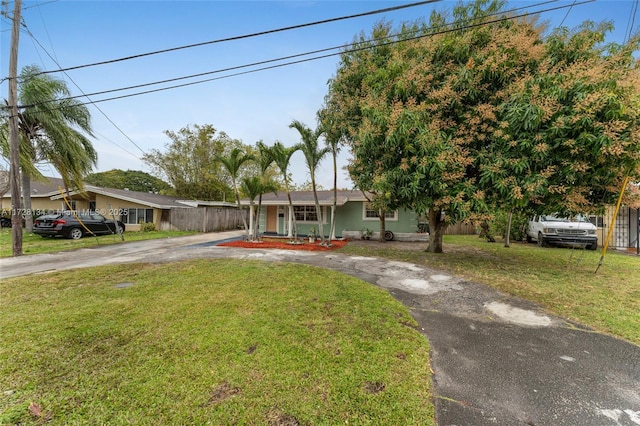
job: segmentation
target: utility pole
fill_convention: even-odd
[[[19,37],[20,22],[21,18],[21,0],[15,0],[12,27],[12,31],[10,51],[8,82],[9,86],[8,100],[9,106],[9,124],[10,160],[10,182],[12,206],[11,214],[12,226],[12,240],[13,256],[22,256],[22,216],[20,186],[20,173],[19,152],[20,150],[18,132],[17,83],[17,64]]]

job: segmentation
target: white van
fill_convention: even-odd
[[[558,245],[567,245],[577,247],[582,247],[592,250],[596,250],[598,245],[596,232],[597,228],[586,217],[579,215],[572,218],[565,218],[554,215],[537,215],[529,222],[527,230],[527,242],[536,241],[540,247],[545,247],[551,244]]]

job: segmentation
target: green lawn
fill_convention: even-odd
[[[85,424],[188,425],[269,424],[334,425],[338,424],[403,425],[434,425],[434,411],[431,399],[428,343],[418,331],[407,309],[380,288],[336,272],[303,265],[230,260],[198,260],[162,265],[117,265],[2,280],[0,291],[0,424]]]
[[[119,235],[108,235],[93,237],[88,236],[78,240],[72,240],[58,237],[56,238],[43,238],[37,235],[28,233],[23,233],[23,254],[27,254],[50,253],[87,247],[92,247],[98,245],[115,244],[123,242]],[[135,241],[162,238],[195,234],[195,232],[171,231],[150,231],[148,232],[125,232],[124,237],[125,241]],[[11,229],[7,228],[0,229],[0,257],[8,257],[12,256],[12,240]]]
[[[394,249],[392,244],[346,245],[340,252],[357,255],[378,256],[410,262],[446,271],[473,281],[483,283],[506,293],[539,303],[554,313],[592,327],[600,331],[612,334],[640,345],[640,257],[608,251],[600,268],[595,274],[601,255],[601,251],[573,250],[569,248],[540,248],[534,244],[512,243],[510,248],[505,248],[503,242],[489,243],[475,236],[444,236],[444,254],[425,253],[426,244],[420,244],[421,250]]]

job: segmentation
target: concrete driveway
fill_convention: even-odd
[[[216,242],[242,235],[239,231],[219,233],[130,243],[77,250],[71,253],[33,255],[0,260],[0,278],[58,270],[118,263],[149,262],[167,262],[197,258],[230,258],[303,263],[336,270],[356,277],[383,288],[409,308],[431,346],[437,424],[441,426],[466,425],[517,425],[640,426],[640,347],[551,315],[532,303],[504,295],[488,287],[420,266],[370,257],[347,256],[331,252],[239,249],[215,246]]]

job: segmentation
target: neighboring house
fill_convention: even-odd
[[[270,193],[262,195],[262,207],[258,221],[260,233],[280,235],[288,235],[293,223],[294,214],[298,235],[308,235],[313,227],[317,233],[318,227],[313,191],[291,191],[293,208],[291,212],[286,192],[282,191],[276,194]],[[375,232],[379,231],[380,221],[377,211],[370,208],[367,198],[359,191],[342,190],[337,192],[336,223],[336,237],[341,238],[346,233],[351,236],[355,233],[359,236],[360,232],[368,230]],[[410,233],[418,237],[419,223],[419,217],[415,212],[407,209],[399,209],[395,211],[386,213],[385,229],[396,234]],[[320,206],[322,210],[324,236],[329,236],[334,195],[333,191],[317,191]],[[249,205],[249,200],[245,199],[240,201],[244,207]],[[255,202],[257,208],[257,198]]]
[[[621,206],[616,217],[608,247],[619,249],[631,249],[640,255],[640,207]],[[607,237],[614,214],[615,210],[614,206],[609,206],[603,216],[591,216],[590,219],[598,228],[597,232],[599,245],[602,246]]]
[[[242,217],[237,210],[235,203],[186,200],[176,197],[150,193],[85,185],[84,191],[74,191],[64,192],[62,178],[47,178],[47,182],[32,181],[31,201],[34,217],[55,210],[95,211],[106,217],[120,220],[126,224],[127,231],[140,230],[142,223],[154,223],[156,229],[167,230],[196,230],[206,232],[227,229],[233,229],[242,226]],[[11,210],[10,192],[2,195],[0,207],[5,211]]]

